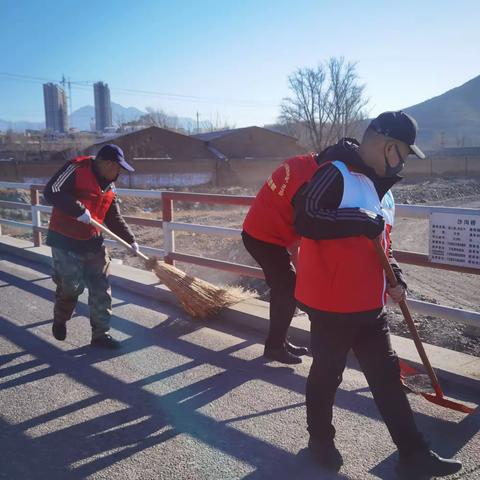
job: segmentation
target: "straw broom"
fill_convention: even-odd
[[[201,279],[187,275],[185,272],[154,257],[150,258],[140,252],[135,252],[130,245],[103,225],[91,218],[90,223],[114,239],[129,250],[130,252],[135,253],[145,261],[146,268],[154,272],[161,282],[167,286],[177,298],[186,312],[195,318],[205,318],[214,315],[224,308],[239,302],[249,297],[248,293],[239,288],[221,288]]]

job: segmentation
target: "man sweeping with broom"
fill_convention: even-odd
[[[92,219],[105,224],[128,243],[132,246],[134,252],[139,251],[134,236],[121,215],[113,182],[118,178],[121,168],[130,172],[135,171],[126,161],[122,151],[117,145],[109,144],[102,147],[95,157],[85,156],[75,158],[63,166],[49,181],[44,191],[44,197],[53,207],[46,243],[52,247],[53,279],[57,286],[56,290],[52,331],[55,338],[61,341],[66,339],[66,323],[70,319],[80,294],[87,286],[89,293],[90,322],[92,330],[91,346],[114,349],[119,347],[119,343],[109,335],[112,299],[108,276],[109,272],[110,258],[103,243],[103,237],[99,230],[90,224]]]

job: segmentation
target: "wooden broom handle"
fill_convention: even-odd
[[[91,218],[89,223],[102,231],[112,238],[125,247],[131,252],[137,255],[145,260],[150,260],[146,255],[139,251],[137,252],[131,245],[121,238],[114,233],[106,227],[95,220]]]
[[[415,345],[434,388],[437,393],[443,395],[441,391],[438,379],[430,363],[409,310],[406,300],[400,300],[399,305],[407,325],[414,341]],[[388,282],[391,287],[396,287],[398,284],[395,274],[381,243],[381,237],[379,236],[374,239],[375,248],[387,277]]]

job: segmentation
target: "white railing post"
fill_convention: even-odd
[[[41,232],[37,229],[41,226],[41,212],[37,207],[40,203],[39,194],[39,190],[34,186],[30,186],[31,202],[31,209],[33,230],[33,234],[34,246],[37,247],[41,246],[42,242]]]
[[[32,205],[32,209],[31,207],[32,213],[32,225],[35,227],[41,227],[41,212],[36,205]]]
[[[171,227],[169,222],[164,221],[162,225],[164,239],[165,261],[173,265],[173,259],[169,258],[171,253],[175,253],[175,242],[174,231]]]
[[[174,232],[169,227],[169,222],[173,221],[173,200],[169,198],[168,193],[162,192],[161,196],[162,200],[162,226],[164,237],[164,246],[165,254],[164,261],[169,264],[174,265],[174,259],[170,258],[169,254],[175,252],[174,236]]]

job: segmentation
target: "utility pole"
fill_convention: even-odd
[[[71,89],[71,85],[70,78],[68,78],[68,82],[69,98],[69,105],[70,115],[71,115],[73,111],[72,106],[72,100]]]

